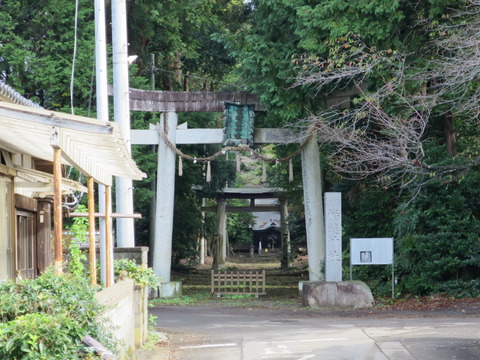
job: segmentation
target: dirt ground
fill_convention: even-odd
[[[439,295],[423,297],[417,297],[407,296],[396,299],[388,298],[376,299],[374,307],[366,309],[313,309],[304,307],[298,289],[298,282],[308,280],[308,261],[306,256],[298,256],[288,270],[281,270],[279,254],[270,253],[252,256],[248,254],[239,254],[227,257],[226,266],[226,271],[247,270],[266,270],[267,294],[258,298],[242,296],[228,296],[220,298],[210,295],[210,273],[212,266],[212,258],[206,258],[205,264],[191,265],[184,264],[175,268],[172,274],[172,281],[182,281],[184,299],[188,305],[214,305],[220,309],[238,312],[259,310],[284,313],[304,314],[310,316],[326,314],[337,316],[355,316],[372,314],[383,316],[468,316],[473,315],[477,316],[480,311],[480,298],[462,298],[458,299]],[[171,305],[182,305],[181,301],[177,303],[172,301]]]

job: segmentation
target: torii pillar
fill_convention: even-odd
[[[159,136],[158,147],[157,183],[155,223],[155,243],[153,244],[153,268],[154,272],[159,278],[161,283],[159,287],[158,296],[163,298],[168,297],[177,297],[181,295],[181,282],[171,282],[171,262],[174,207],[175,179],[175,164],[176,156],[174,151]],[[160,121],[157,126],[157,131],[162,131],[170,142],[174,145],[176,144],[176,132],[178,121],[178,114],[174,112],[161,113]]]
[[[225,262],[227,250],[226,251],[227,243],[227,214],[226,210],[227,202],[225,198],[217,198],[217,233],[215,247],[215,257],[214,268],[220,269],[225,267]]]
[[[325,278],[324,270],[325,258],[325,250],[326,246],[325,241],[324,216],[323,214],[322,181],[319,154],[319,150],[316,136],[314,136],[304,148],[301,154],[305,213],[306,232],[309,270],[309,281],[323,281]]]
[[[281,269],[285,269],[289,268],[291,247],[290,242],[290,236],[288,220],[288,201],[286,197],[280,197],[280,209],[281,229],[281,233],[282,239],[281,239],[283,254],[282,252]]]

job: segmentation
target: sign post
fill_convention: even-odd
[[[392,298],[394,298],[394,257],[393,238],[350,238],[350,280],[352,280],[352,265],[391,265],[392,271]]]

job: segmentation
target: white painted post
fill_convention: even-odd
[[[107,50],[106,27],[105,0],[95,0],[95,49],[96,71],[96,87],[97,119],[109,121],[108,106],[108,92],[107,87],[108,83]],[[105,285],[107,280],[106,257],[106,230],[105,217],[99,218],[100,246],[100,266],[101,282]],[[105,186],[98,183],[98,192],[99,212],[105,214],[106,210],[105,197]]]
[[[205,262],[205,238],[202,236],[201,235],[199,246],[199,264],[204,264]]]
[[[127,147],[130,151],[131,146],[130,137],[130,122],[129,89],[128,53],[126,0],[117,0],[112,2],[112,41],[114,100],[114,121],[120,125],[121,131]],[[116,177],[116,209],[118,213],[133,214],[133,183],[131,179],[121,178]],[[134,221],[133,218],[123,218],[116,221],[117,229],[117,247],[135,247]]]
[[[174,207],[175,175],[175,152],[160,138],[158,149],[158,167],[156,208],[155,223],[155,240],[153,246],[153,270],[163,284],[170,282],[171,270],[171,257]],[[159,131],[163,131],[171,143],[175,145],[175,136],[178,119],[177,113],[173,112],[169,112],[161,115],[159,125]]]
[[[217,221],[218,243],[216,248],[217,266],[220,268],[225,266],[226,250],[226,208],[227,202],[225,198],[217,198]]]
[[[106,285],[108,281],[113,283],[114,275],[113,266],[109,268],[107,265],[107,251],[109,252],[108,256],[112,259],[114,259],[114,253],[113,246],[107,249],[107,241],[106,237],[107,231],[112,233],[112,224],[110,220],[109,225],[109,229],[107,229],[107,222],[105,217],[99,217],[100,245],[100,258],[101,280],[102,284]],[[100,211],[103,211],[103,214],[110,213],[111,215],[111,203],[109,204],[106,203],[106,192],[110,191],[108,187],[98,184],[98,195],[99,207]],[[107,206],[109,206],[108,211]]]
[[[105,285],[107,280],[106,255],[107,248],[106,247],[106,225],[104,217],[99,217],[99,240],[100,244],[99,248],[100,272],[100,279],[102,284]],[[101,184],[98,184],[98,195],[99,211],[104,214],[106,209],[105,198],[105,186]]]
[[[342,282],[342,240],[341,197],[341,193],[337,192],[329,192],[325,194],[325,217],[326,251],[325,278],[327,282]]]
[[[117,213],[130,214],[134,214],[133,203],[133,183],[131,179],[116,177],[116,209]],[[117,240],[117,247],[135,247],[134,219],[133,218],[116,218]]]
[[[305,215],[307,242],[309,273],[309,281],[323,281],[325,278],[324,273],[325,251],[325,241],[324,224],[322,194],[322,186],[321,171],[319,157],[319,150],[316,136],[314,136],[304,148],[301,154],[304,197]]]
[[[204,264],[205,262],[205,240],[204,233],[202,230],[202,234],[199,239],[199,247],[198,249],[199,253],[198,255],[200,264]],[[202,227],[206,226],[205,225],[205,212],[203,211],[201,212],[202,220]],[[202,198],[202,207],[205,206],[205,198]]]
[[[229,253],[229,239],[228,235],[226,218],[226,214],[225,212],[224,230],[224,239],[222,251],[223,252],[223,256],[226,260],[226,258]]]
[[[290,243],[290,237],[288,221],[288,200],[285,198],[280,198],[280,207],[281,229],[281,237],[282,249],[283,251],[281,264],[282,268],[289,268],[289,258],[291,250]]]

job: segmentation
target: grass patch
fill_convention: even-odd
[[[175,305],[180,306],[191,305],[195,305],[206,301],[210,295],[206,294],[201,293],[203,294],[198,294],[192,295],[173,298],[158,298],[150,300],[150,305]]]
[[[150,300],[150,306],[187,306],[210,305],[214,304],[226,306],[244,307],[273,306],[288,306],[298,304],[299,299],[297,295],[285,295],[287,288],[283,288],[277,293],[270,288],[270,295],[267,291],[267,295],[263,295],[258,298],[251,294],[227,294],[220,297],[210,294],[210,288],[195,286],[196,292],[192,292],[192,288],[189,286],[185,286],[183,291],[188,293],[188,295],[174,298],[159,298]],[[295,289],[295,294],[298,294],[298,289]]]
[[[254,256],[240,255],[228,257],[226,263],[226,271],[249,271],[266,270],[266,295],[262,295],[256,299],[254,295],[246,294],[224,295],[220,297],[211,294],[211,262],[202,265],[174,268],[172,272],[172,281],[181,281],[183,297],[168,299],[152,299],[149,304],[156,305],[178,306],[216,304],[225,306],[254,307],[299,306],[298,282],[309,279],[305,264],[298,264],[287,269],[280,269],[280,253],[269,253]]]

